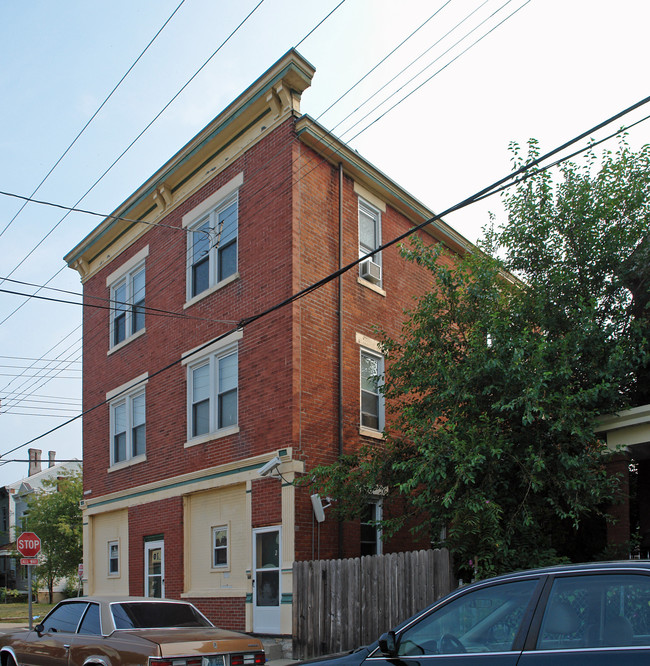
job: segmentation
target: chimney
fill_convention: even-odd
[[[55,460],[56,452],[54,451],[48,451],[48,466],[49,468],[53,467],[56,463]]]
[[[41,472],[41,457],[42,451],[39,449],[31,449],[31,447],[28,451],[29,455],[29,461],[28,476],[32,477],[31,476],[40,472]]]

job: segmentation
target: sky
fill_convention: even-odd
[[[236,97],[293,46],[317,69],[311,88],[302,95],[301,111],[316,119],[429,208],[439,213],[510,172],[509,142],[537,138],[546,152],[650,95],[647,27],[650,23],[650,4],[645,0],[344,0],[238,0],[106,0],[1,0],[0,5],[0,445],[0,486],[25,477],[28,447],[55,451],[58,460],[81,457],[81,418],[67,423],[81,412],[81,316],[79,275],[65,264],[62,257]],[[498,223],[504,217],[497,197],[445,217],[446,222],[471,241],[478,240],[492,210]],[[635,149],[650,141],[650,121],[629,130],[628,141]],[[97,216],[31,203],[8,194],[95,212]],[[650,114],[649,104],[611,126],[615,129]],[[118,87],[48,177],[50,171],[119,82]],[[47,284],[37,295],[73,303],[24,297]]]

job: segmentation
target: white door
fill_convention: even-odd
[[[253,632],[258,633],[277,634],[281,632],[280,611],[281,589],[281,556],[280,528],[262,528],[253,531],[253,572]]]
[[[164,540],[154,541],[145,542],[144,563],[145,561],[144,584],[145,596],[152,597],[163,598],[165,593],[164,588]]]

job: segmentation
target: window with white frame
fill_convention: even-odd
[[[145,391],[141,389],[129,394],[123,395],[111,402],[111,463],[116,464],[144,455],[146,451],[146,422]]]
[[[108,576],[115,576],[119,575],[119,541],[108,541]]]
[[[384,426],[384,404],[380,389],[384,368],[384,358],[379,354],[362,348],[360,356],[361,416],[361,426],[373,430],[382,431]]]
[[[382,553],[381,529],[379,523],[382,519],[382,503],[380,499],[369,501],[364,507],[360,519],[360,552],[361,556],[368,555],[376,555]]]
[[[359,207],[358,211],[359,219],[359,257],[364,257],[378,248],[381,244],[381,214],[378,209],[361,199],[359,199]],[[365,279],[379,285],[381,284],[381,252],[377,252],[360,264],[360,276]]]
[[[229,566],[228,555],[228,526],[223,525],[212,528],[212,568],[225,568]]]
[[[189,437],[193,438],[212,433],[237,425],[238,419],[238,353],[236,348],[230,347],[199,360],[188,367],[189,407]]]
[[[238,194],[235,192],[203,215],[189,226],[188,273],[189,297],[192,298],[236,273],[237,269],[238,205]]]
[[[143,263],[135,268],[124,275],[117,281],[111,285],[111,310],[112,314],[111,325],[111,346],[116,346],[145,327],[145,268]]]

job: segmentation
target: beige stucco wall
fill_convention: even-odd
[[[246,574],[251,562],[251,534],[250,521],[246,510],[247,500],[245,484],[236,484],[229,487],[191,494],[185,497],[185,573],[186,589],[183,596],[196,597],[238,597],[245,596],[251,587]],[[228,526],[228,567],[212,568],[212,527]]]
[[[89,586],[92,594],[105,595],[129,595],[128,564],[129,560],[128,537],[128,510],[121,510],[101,514],[90,517],[89,532],[89,537],[92,541],[92,552],[94,556],[92,560],[92,570],[88,572]],[[108,549],[108,542],[119,541],[119,574],[109,576]]]

